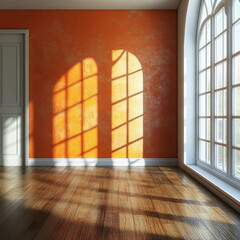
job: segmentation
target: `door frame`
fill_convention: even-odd
[[[23,55],[24,53],[23,60],[23,85],[24,83],[23,92],[23,100],[24,104],[23,109],[23,115],[22,122],[23,120],[22,128],[23,126],[22,133],[22,139],[21,143],[22,155],[22,166],[28,166],[29,158],[29,30],[27,29],[0,29],[0,34],[21,34],[24,36],[23,47]]]

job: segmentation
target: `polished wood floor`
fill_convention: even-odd
[[[156,167],[142,168],[82,168],[38,167],[21,169],[16,167],[0,168],[0,239],[37,239],[41,240],[54,239],[58,240],[65,239],[77,239],[90,240],[111,239],[115,240],[120,239],[168,239],[172,240],[189,239],[202,239],[206,240],[221,239],[240,239],[240,218],[238,214],[186,174],[177,168]]]

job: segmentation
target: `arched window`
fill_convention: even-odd
[[[235,185],[239,186],[240,174],[240,39],[240,0],[202,0],[199,18],[197,36],[197,74],[198,78],[197,91],[197,113],[198,119],[197,124],[198,128],[197,135],[198,141],[197,162],[199,166],[223,178],[227,181]]]

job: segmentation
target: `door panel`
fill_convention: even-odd
[[[0,144],[0,165],[7,166],[18,166],[22,165],[22,146],[23,118],[23,83],[23,34],[0,34],[0,131],[1,135]]]
[[[1,120],[2,126],[2,157],[4,164],[5,165],[9,166],[10,165],[21,165],[21,116],[17,115],[13,115],[11,116],[2,116],[2,122]]]
[[[20,67],[19,50],[20,46],[18,45],[3,45],[2,48],[2,76],[1,97],[2,95],[1,102],[1,106],[16,106],[20,107],[20,88],[19,90],[20,85],[19,80],[20,82],[20,75],[19,73]]]

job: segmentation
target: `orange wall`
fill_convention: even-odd
[[[61,157],[144,157],[148,158],[177,157],[177,33],[177,11],[0,11],[0,28],[29,29],[30,35],[30,135],[30,157],[40,158]]]

